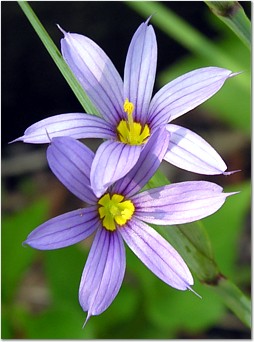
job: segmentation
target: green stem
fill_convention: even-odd
[[[69,85],[79,101],[86,112],[92,114],[99,115],[98,111],[95,108],[79,83],[63,59],[61,54],[49,35],[30,6],[26,1],[18,1],[18,3],[21,8],[34,29],[44,45],[57,66]]]

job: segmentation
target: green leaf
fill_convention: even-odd
[[[58,49],[48,34],[36,15],[33,11],[29,4],[25,1],[18,1],[18,3],[21,8],[34,29],[44,45],[57,66],[69,85],[72,90],[81,104],[85,111],[90,114],[100,115],[81,86],[78,81],[75,77],[62,57]]]
[[[182,225],[159,227],[160,232],[176,249],[181,255],[191,269],[198,277],[199,281],[209,282],[213,281],[219,273],[218,267],[216,264],[214,259],[210,241],[206,231],[200,221]]]
[[[251,188],[250,183],[244,183],[233,187],[227,188],[226,191],[233,191],[240,190],[240,193],[232,197],[230,203],[228,200],[221,210],[217,213],[203,220],[207,228],[213,244],[215,256],[224,275],[229,276],[237,285],[241,279],[241,273],[246,271],[237,265],[237,255],[239,240],[241,237],[242,229],[248,210],[250,210]],[[251,314],[251,303],[249,298],[241,292],[239,288],[229,280],[224,277],[218,277],[218,281],[209,288],[218,295],[221,299],[236,315],[244,323],[250,328]]]
[[[207,5],[215,15],[227,25],[242,41],[250,50],[251,48],[251,24],[242,7],[238,1],[204,1]]]
[[[213,292],[217,294],[220,298],[235,314],[245,325],[251,328],[251,320],[252,314],[251,310],[252,308],[250,299],[240,291],[238,287],[229,280],[223,277],[221,277],[216,285],[209,287]]]

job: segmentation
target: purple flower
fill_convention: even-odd
[[[82,143],[70,137],[59,137],[53,138],[47,152],[47,158],[51,169],[60,181],[75,195],[88,205],[84,208],[75,210],[51,219],[41,225],[31,232],[25,243],[36,249],[48,250],[66,247],[84,240],[94,232],[95,236],[82,276],[79,291],[79,300],[83,310],[88,312],[86,321],[93,315],[98,315],[107,309],[117,295],[123,280],[126,266],[124,241],[143,263],[158,277],[170,286],[180,290],[192,289],[193,279],[187,266],[181,257],[173,247],[153,229],[147,223],[166,225],[186,223],[200,219],[213,213],[220,208],[229,194],[222,193],[222,188],[215,184],[203,181],[186,182],[164,186],[146,191],[139,192],[158,168],[166,152],[168,146],[170,135],[163,127],[154,131],[144,147],[136,164],[124,177],[109,186],[101,196],[97,197],[90,183],[94,153]]]
[[[110,59],[99,46],[90,39],[82,35],[69,33],[62,30],[64,37],[61,41],[61,48],[63,57],[93,103],[100,112],[101,117],[82,113],[72,113],[57,115],[38,122],[28,128],[22,137],[15,140],[30,143],[48,143],[50,138],[58,136],[70,136],[76,139],[85,138],[99,138],[106,139],[97,150],[92,166],[93,173],[96,177],[91,179],[92,187],[97,196],[101,195],[109,185],[103,177],[103,172],[107,168],[107,180],[113,182],[124,176],[136,163],[143,148],[156,128],[162,127],[171,133],[165,160],[183,169],[203,174],[226,174],[227,167],[219,155],[209,144],[196,134],[185,128],[170,123],[171,121],[196,107],[214,95],[222,86],[227,79],[235,75],[229,70],[216,67],[208,67],[195,70],[181,76],[170,82],[157,92],[151,100],[155,78],[157,59],[157,43],[153,27],[147,21],[139,26],[132,39],[128,51],[124,71],[124,82],[121,78]],[[114,159],[120,159],[119,168],[115,168]]]

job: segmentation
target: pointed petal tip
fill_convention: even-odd
[[[202,299],[202,296],[200,295],[196,292],[189,286],[186,288],[193,293],[198,297],[201,299]]]
[[[151,19],[154,14],[151,14],[145,22],[145,23],[148,27],[148,25]]]
[[[236,191],[236,192],[225,193],[226,197],[234,195],[240,193],[240,191]]]
[[[25,247],[26,248],[29,244],[28,245],[27,240],[26,240],[22,242],[22,247]]]
[[[245,71],[241,71],[239,72],[232,72],[229,76],[229,78],[236,76],[243,73]]]
[[[52,141],[52,140],[49,135],[49,134],[46,129],[46,134],[49,141],[41,141],[37,142],[36,139],[31,139],[29,135],[30,134],[26,135],[26,134],[7,143],[10,144],[17,142],[29,143],[33,144],[42,143],[51,143]]]
[[[24,136],[22,136],[20,137],[15,139],[7,143],[10,144],[20,141],[23,141],[24,143]]]
[[[241,170],[235,170],[231,171],[226,171],[222,173],[222,174],[226,176],[239,172],[243,171]]]
[[[63,30],[59,24],[56,24],[56,25],[58,28],[64,35],[64,37],[67,33],[64,29]]]
[[[26,240],[22,242],[22,247],[26,247],[25,248],[29,247],[33,248],[38,249],[40,248],[34,247],[30,242],[28,237]]]
[[[157,14],[159,12],[157,11],[154,12],[149,16],[145,22],[146,26],[147,24],[147,27],[150,22],[153,16]]]
[[[83,330],[85,327],[92,315],[88,312],[87,315],[86,319],[82,327]]]

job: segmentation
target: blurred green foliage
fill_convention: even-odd
[[[40,252],[21,245],[29,232],[48,217],[49,201],[42,197],[17,213],[3,214],[2,225],[2,339],[111,339],[115,338],[122,339],[159,339],[166,338],[171,339],[198,334],[216,325],[228,315],[228,311],[225,302],[231,299],[226,298],[224,303],[221,299],[225,293],[216,291],[213,286],[203,285],[196,276],[195,264],[187,255],[182,255],[194,272],[195,282],[194,290],[201,295],[202,300],[190,292],[176,291],[159,280],[136,258],[131,251],[127,249],[127,269],[123,285],[116,299],[106,312],[97,317],[92,317],[83,330],[82,326],[86,317],[78,302],[78,294],[79,282],[89,249],[89,244],[80,244],[61,250]],[[212,249],[200,240],[200,250],[215,259],[221,272],[241,288],[248,290],[250,282],[250,268],[248,264],[241,268],[238,258],[238,243],[242,236],[246,218],[250,209],[250,183],[247,178],[244,183],[238,183],[225,189],[225,191],[240,191],[240,193],[229,199],[217,213],[203,220],[204,228],[210,238]],[[237,64],[238,69],[233,72],[243,71],[243,73],[228,81],[221,91],[203,105],[201,109],[211,116],[215,116],[234,132],[240,131],[243,135],[249,137],[250,131],[250,53],[233,34],[226,29],[221,22],[217,22],[210,13],[209,19],[211,23],[220,33],[220,38],[215,45]],[[217,64],[212,55],[192,53],[167,68],[157,79],[160,86],[189,70],[209,65],[228,66]],[[43,303],[35,307],[27,294],[22,297],[21,291],[32,268],[38,265],[43,281],[41,285],[45,291],[42,293]],[[181,242],[174,239],[174,232],[178,227],[166,227],[163,233],[178,250]],[[159,17],[161,9],[158,5],[157,12]],[[231,308],[234,312],[234,301]],[[146,14],[147,7],[143,6]],[[201,46],[200,50],[206,48]]]
[[[22,244],[31,230],[42,221],[44,220],[46,216],[47,204],[45,198],[37,202],[39,203],[34,203],[29,207],[13,215],[4,217],[2,224],[2,254],[4,257],[2,260],[2,271],[5,276],[2,286],[2,294],[5,301],[13,300],[14,295],[23,275],[24,271],[30,266],[34,259],[36,252],[29,248],[24,248]]]

